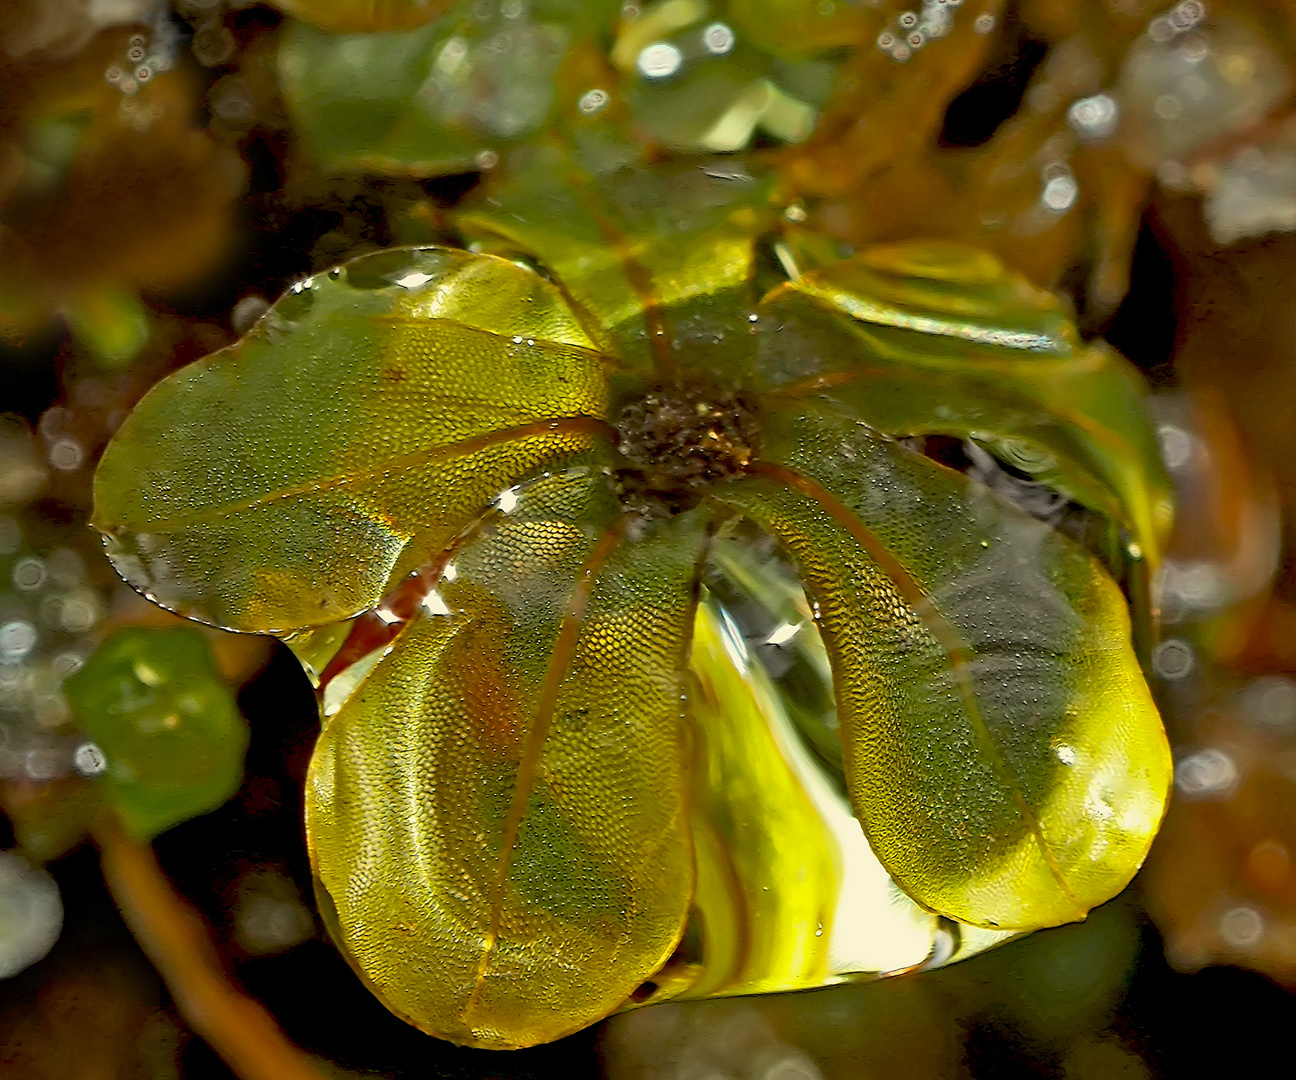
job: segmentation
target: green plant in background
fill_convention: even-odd
[[[109,804],[134,836],[147,840],[181,822],[214,809],[235,794],[242,776],[247,727],[201,633],[185,629],[165,630],[128,627],[109,636],[64,686],[79,727],[95,741],[82,748],[84,773],[100,776]]]
[[[1080,343],[1056,300],[974,251],[933,243],[886,246],[837,260],[788,222],[766,187],[732,170],[630,167],[541,147],[554,166],[515,171],[457,220],[473,250],[433,247],[378,252],[299,283],[238,345],[180,371],[152,391],[118,432],[97,473],[95,519],[123,576],[163,606],[216,625],[283,636],[321,684],[324,727],[307,782],[307,826],[322,908],[340,947],[387,1006],[429,1033],[501,1048],[557,1038],[636,1000],[805,986],[883,970],[842,943],[855,911],[838,903],[861,863],[832,829],[832,800],[846,794],[878,860],[906,897],[925,960],[942,916],[976,930],[1023,931],[1073,920],[1120,891],[1140,864],[1163,811],[1170,769],[1163,733],[1132,649],[1123,598],[1096,557],[1014,504],[894,437],[950,434],[975,440],[1123,526],[1138,558],[1156,558],[1168,506],[1135,375],[1110,351]],[[840,758],[806,749],[825,742],[802,711],[785,710],[713,599],[760,572],[763,536],[775,537],[806,589],[806,615],[787,630],[821,638],[835,693]]]

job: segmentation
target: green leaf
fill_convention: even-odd
[[[577,5],[540,0],[519,17],[509,18],[497,4],[483,20],[476,2],[459,2],[435,22],[404,32],[332,34],[300,22],[288,25],[279,48],[278,66],[286,104],[308,152],[326,170],[334,172],[371,172],[428,177],[481,169],[484,160],[545,127],[555,107],[555,79],[574,41],[583,40],[613,24],[618,6],[605,0],[587,0]]]
[[[528,147],[460,223],[482,254],[429,247],[378,253],[297,286],[238,344],[163,381],[118,431],[97,475],[95,516],[120,571],[167,605],[212,623],[284,636],[322,691],[324,728],[307,784],[307,830],[329,930],[357,970],[390,1009],[427,1031],[475,1046],[521,1046],[561,1036],[632,1002],[814,985],[970,954],[1016,931],[1080,917],[1130,880],[1160,819],[1170,772],[1163,736],[1130,646],[1123,599],[1094,559],[988,491],[879,435],[948,431],[995,447],[1046,445],[1068,490],[1133,525],[1158,473],[1137,455],[1121,464],[1113,446],[1150,444],[1136,386],[1118,366],[1087,361],[1058,304],[961,249],[881,249],[837,268],[800,272],[765,185],[745,179],[741,164],[647,168],[591,134],[567,157],[555,147]],[[734,391],[763,433],[747,476],[652,497],[657,474],[619,455],[615,418],[633,402],[666,456],[698,451],[670,384]],[[793,647],[802,696],[725,645],[725,615],[746,594],[788,622],[809,618],[809,601],[741,556],[768,543],[771,532],[793,557],[824,630]],[[1069,443],[1070,404],[1031,386],[1041,372],[1126,396],[1080,413],[1082,434]],[[717,603],[694,616],[703,558]],[[877,400],[852,388],[876,371]],[[686,705],[695,737],[680,743]]]
[[[783,401],[829,401],[880,430],[900,435],[947,434],[983,441],[1011,463],[1127,527],[1140,552],[1155,565],[1164,546],[1171,518],[1170,489],[1143,405],[1145,386],[1129,364],[1103,345],[1082,346],[1058,298],[1035,288],[987,254],[953,244],[917,242],[869,248],[855,257],[800,276],[767,296],[761,316],[774,329],[764,337],[755,379],[758,388]]]
[[[557,1038],[606,1016],[667,959],[682,932],[694,878],[684,810],[682,682],[705,519],[689,513],[631,536],[603,473],[576,469],[522,486],[510,513],[499,512],[456,554],[437,591],[392,646],[361,662],[340,700],[325,692],[326,725],[312,762],[307,788],[307,828],[321,895],[335,938],[371,987],[393,1011],[432,1035],[481,1046],[514,1047]]]
[[[235,794],[241,780],[247,730],[232,693],[219,671],[207,640],[197,630],[125,628],[115,631],[63,685],[78,726],[97,744],[107,762],[99,782],[130,831],[146,840],[181,822],[216,808]]]
[[[1163,814],[1170,778],[1170,760],[1163,730],[1129,642],[1129,618],[1119,592],[1094,559],[1069,541],[962,477],[879,437],[864,425],[803,407],[765,415],[766,445],[756,476],[734,482],[714,496],[770,529],[795,557],[814,602],[833,666],[849,789],[855,810],[880,860],[908,895],[930,909],[971,924],[1002,929],[1031,929],[1075,920],[1122,889],[1142,862]]]
[[[753,178],[737,161],[702,169],[695,165],[644,167],[601,146],[572,159],[555,145],[518,150],[501,180],[490,187],[490,198],[455,216],[466,237],[505,253],[524,253],[539,261],[558,281],[589,334],[637,376],[670,375],[685,351],[692,366],[725,341],[728,354],[742,334],[740,307],[754,273],[754,241],[775,219],[770,183]]]
[[[174,374],[152,390],[125,422],[101,461],[95,480],[95,523],[107,536],[108,554],[123,577],[161,605],[202,621],[244,631],[286,631],[335,622],[376,606],[392,584],[439,553],[498,493],[546,465],[582,460],[605,442],[603,364],[553,286],[507,261],[442,248],[373,254],[295,287],[241,341]]]
[[[647,6],[637,17],[622,20],[609,58],[621,75],[619,88],[629,106],[636,134],[655,144],[682,152],[730,153],[748,148],[757,130],[785,142],[798,142],[811,134],[819,109],[833,87],[836,64],[811,57],[823,44],[801,37],[758,36],[712,17],[715,13],[707,3],[690,0],[668,0]],[[792,54],[788,60],[775,59],[781,53]]]

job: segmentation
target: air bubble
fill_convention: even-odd
[[[26,658],[35,646],[37,641],[36,629],[30,622],[23,620],[13,620],[0,626],[0,661],[15,663]]]
[[[1237,766],[1229,755],[1214,747],[1207,747],[1180,760],[1175,767],[1175,786],[1183,796],[1195,799],[1227,798],[1235,791],[1239,778]]]
[[[1187,677],[1192,671],[1195,665],[1195,658],[1192,646],[1182,639],[1172,638],[1158,644],[1152,653],[1152,665],[1156,674],[1167,681],[1176,681]]]
[[[1045,208],[1056,213],[1064,213],[1073,207],[1078,197],[1078,184],[1074,176],[1068,173],[1050,178],[1044,186],[1041,195],[1041,201]]]
[[[601,88],[593,88],[584,93],[579,100],[578,105],[580,112],[586,115],[592,115],[602,110],[608,103],[610,99],[609,94]]]
[[[1248,905],[1238,905],[1224,912],[1219,921],[1218,928],[1220,936],[1228,947],[1239,949],[1248,949],[1258,944],[1265,935],[1265,920],[1259,911]]]
[[[80,468],[85,459],[85,452],[80,442],[74,439],[65,437],[56,441],[50,448],[47,455],[50,463],[55,469],[61,472],[72,472]]]
[[[733,49],[736,42],[736,36],[733,30],[726,24],[717,22],[710,25],[703,31],[702,38],[704,46],[708,52],[715,56],[719,56],[727,54]]]
[[[99,776],[106,770],[107,764],[106,758],[102,750],[94,742],[87,742],[77,747],[72,756],[72,763],[75,770],[82,776],[91,777]]]
[[[11,572],[11,578],[15,587],[24,592],[33,592],[43,587],[47,579],[47,573],[44,563],[39,559],[32,556],[18,560],[14,565]]]
[[[683,60],[682,52],[674,45],[663,42],[657,42],[647,46],[639,53],[636,63],[639,71],[644,77],[652,79],[664,79],[673,76],[679,69]]]
[[[1101,140],[1110,137],[1116,129],[1119,119],[1119,110],[1115,101],[1110,95],[1103,93],[1080,99],[1072,103],[1068,111],[1068,123],[1078,136],[1087,140]]]

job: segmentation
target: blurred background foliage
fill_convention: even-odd
[[[9,0],[0,10],[0,792],[7,828],[0,860],[0,1073],[19,1078],[228,1078],[229,1068],[184,1017],[226,1011],[284,1076],[591,1076],[779,1080],[825,1077],[1176,1077],[1285,1059],[1296,985],[1296,513],[1296,334],[1291,283],[1296,265],[1296,4],[1288,0],[920,0],[666,0],[644,5],[578,0]],[[260,640],[186,628],[118,583],[86,524],[93,462],[124,415],[159,376],[235,339],[296,279],[370,249],[449,238],[449,210],[489,211],[493,189],[557,148],[608,165],[680,155],[709,169],[776,176],[798,222],[846,250],[876,241],[929,238],[969,241],[1072,300],[1081,328],[1121,349],[1153,382],[1160,449],[1178,490],[1179,523],[1156,588],[1162,632],[1150,664],[1176,754],[1176,798],[1147,868],[1126,894],[1078,925],[1040,933],[961,965],[869,986],[639,1010],[551,1046],[501,1057],[436,1044],[386,1014],[320,936],[300,830],[302,780],[316,731],[315,703],[293,660]],[[182,779],[183,801],[138,799],[105,757]],[[113,694],[138,720],[124,746],[98,724]]]

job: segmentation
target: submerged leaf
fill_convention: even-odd
[[[162,605],[205,622],[246,631],[285,631],[334,622],[377,605],[392,583],[436,555],[496,494],[547,464],[584,458],[601,439],[604,390],[600,359],[554,288],[532,273],[502,260],[442,249],[374,254],[303,283],[276,304],[242,341],[177,373],[154,389],[126,421],[96,472],[96,524],[108,537],[109,555],[124,578]]]
[[[1170,787],[1170,761],[1163,729],[1129,642],[1129,618],[1118,591],[1092,556],[977,485],[882,438],[857,422],[804,408],[766,415],[766,459],[753,476],[716,492],[716,498],[754,518],[781,539],[797,560],[816,609],[833,664],[849,788],[858,816],[880,860],[910,896],[932,909],[978,926],[1026,930],[1076,920],[1121,889],[1141,864],[1161,819]]]
[[[663,377],[684,360],[678,354],[688,347],[693,365],[717,336],[738,336],[734,320],[754,273],[754,240],[775,218],[769,182],[759,181],[734,163],[715,169],[673,166],[653,169],[617,158],[602,160],[594,150],[576,165],[555,146],[519,151],[505,179],[493,189],[492,201],[459,214],[458,223],[468,236],[504,253],[525,253],[554,275],[591,334],[642,378]]]
[[[828,400],[880,430],[905,435],[948,434],[984,441],[1017,467],[1126,526],[1142,553],[1155,564],[1165,543],[1171,517],[1170,490],[1144,410],[1141,378],[1125,360],[1101,345],[1082,346],[1057,297],[1034,288],[989,255],[956,245],[925,242],[872,247],[855,257],[801,276],[769,294],[763,306],[780,329],[764,339],[758,370],[761,388],[782,400]]]
[[[323,910],[335,940],[387,1007],[426,1031],[475,1046],[521,1046],[565,1035],[629,1003],[822,984],[966,956],[1015,932],[1078,918],[1121,889],[1142,861],[1164,805],[1170,764],[1117,588],[1095,558],[974,481],[915,454],[887,435],[954,434],[1006,453],[1024,444],[1054,455],[1037,473],[1127,525],[1155,556],[1159,475],[1134,376],[1082,345],[1057,304],[975,254],[925,245],[867,251],[844,264],[801,272],[765,188],[732,162],[724,169],[633,168],[586,145],[579,161],[539,148],[459,224],[486,255],[433,247],[373,254],[297,286],[239,344],[166,379],[121,427],[96,477],[96,519],[122,574],[169,606],[209,622],[286,637],[321,691],[325,726],[308,776],[307,827]],[[794,631],[811,605],[734,554],[773,535],[793,558],[823,632],[795,648],[804,699],[757,667],[724,626],[732,596],[757,596]],[[718,598],[696,607],[703,571]]]
[[[426,1031],[459,1042],[509,1048],[557,1038],[606,1016],[665,961],[680,937],[694,879],[683,804],[682,678],[692,614],[693,580],[706,522],[695,514],[675,518],[631,543],[605,476],[578,469],[526,485],[511,512],[493,519],[455,555],[454,571],[390,649],[362,664],[372,665],[327,720],[307,781],[307,825],[314,864],[335,938],[388,1007]]]

